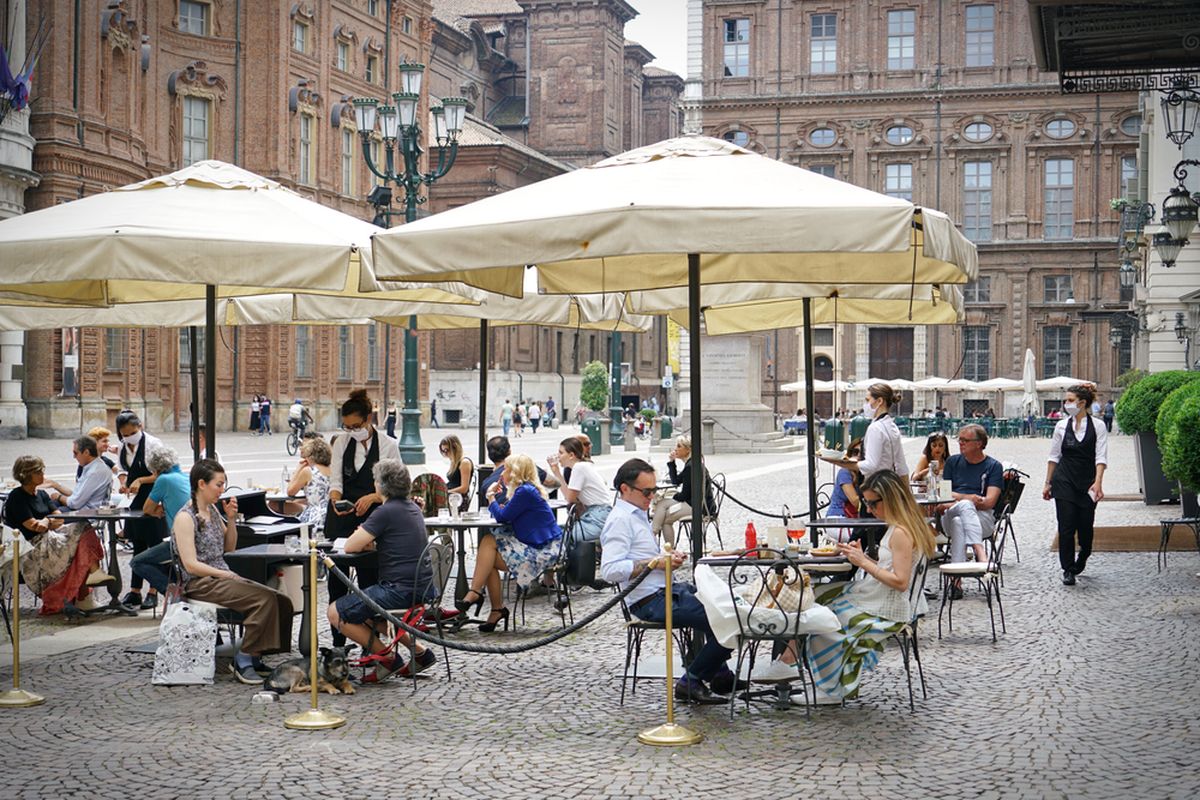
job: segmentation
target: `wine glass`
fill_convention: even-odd
[[[453,518],[459,518],[459,511],[463,501],[463,496],[456,493],[449,493],[448,500]]]

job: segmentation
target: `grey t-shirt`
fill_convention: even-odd
[[[390,499],[374,510],[362,524],[362,528],[375,537],[378,560],[378,579],[380,584],[392,584],[411,590],[418,586],[426,586],[431,579],[431,566],[428,558],[421,560],[428,538],[422,511],[411,500]]]

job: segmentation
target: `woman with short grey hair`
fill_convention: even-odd
[[[384,459],[376,464],[373,471],[373,475],[378,491],[384,496],[385,500],[407,500],[411,490],[412,482],[410,474],[406,466],[400,461],[392,459]]]
[[[172,448],[162,445],[153,448],[150,452],[147,459],[147,465],[151,471],[158,475],[161,475],[170,471],[173,466],[179,465],[179,460],[177,452]]]

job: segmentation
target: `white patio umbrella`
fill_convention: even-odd
[[[975,383],[978,390],[1003,392],[1019,390],[1023,388],[1023,382],[1018,380],[999,377]]]
[[[1037,394],[1038,390],[1036,378],[1036,361],[1032,349],[1027,348],[1024,359],[1022,376],[1023,391],[1021,404],[1024,414],[1037,413],[1039,402]]]
[[[975,249],[945,215],[751,153],[727,142],[705,137],[682,137],[631,151],[582,169],[447,211],[377,235],[373,244],[379,276],[391,280],[456,281],[516,297],[522,293],[522,266],[536,263],[543,291],[565,294],[598,293],[688,287],[689,329],[700,330],[701,285],[761,282],[837,286],[855,284],[960,284],[974,279],[978,271]],[[691,336],[691,430],[700,431],[702,402],[700,336]],[[692,500],[694,529],[701,530],[702,482],[696,481]],[[810,423],[809,499],[815,498],[814,425]],[[694,472],[701,475],[701,447],[693,446]]]
[[[1050,378],[1036,381],[1036,389],[1039,391],[1047,391],[1051,392],[1060,391],[1064,391],[1072,387],[1086,382],[1081,379],[1065,376],[1057,376]]]
[[[283,290],[358,294],[380,289],[370,265],[370,236],[380,229],[366,222],[313,202],[269,179],[220,161],[202,161],[178,171],[0,222],[0,296],[7,302],[59,303],[72,306],[208,299],[205,322],[210,329],[216,326],[216,298]],[[216,381],[211,374],[206,384],[206,411],[211,446],[215,446]],[[216,336],[213,330],[207,338],[207,370],[216,370]],[[452,287],[442,286],[424,293],[426,299],[450,299]]]

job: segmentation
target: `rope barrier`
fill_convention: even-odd
[[[569,626],[533,640],[510,646],[502,646],[475,644],[444,639],[414,627],[385,609],[367,595],[336,566],[332,559],[326,557],[324,562],[330,574],[342,582],[350,593],[354,594],[377,615],[398,628],[421,640],[435,645],[466,652],[493,654],[513,654],[525,652],[547,645],[573,634],[606,613],[622,600],[650,574],[648,570],[634,578],[626,587],[596,610]]]

